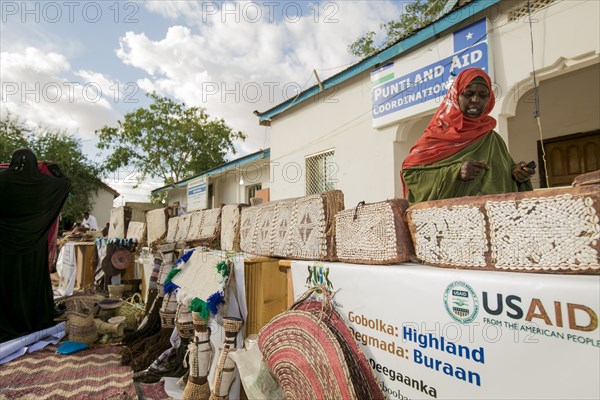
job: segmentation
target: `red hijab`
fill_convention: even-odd
[[[451,156],[487,134],[496,126],[496,120],[488,115],[494,107],[495,99],[489,76],[481,68],[471,68],[463,71],[458,75],[432,119],[426,128],[424,133],[412,148],[403,163],[402,169],[418,165],[427,165],[435,163]],[[490,96],[488,104],[479,117],[471,118],[464,116],[459,107],[458,97],[477,76],[484,79],[490,89]]]

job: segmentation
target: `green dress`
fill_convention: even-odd
[[[439,162],[429,165],[415,166],[402,170],[402,175],[408,190],[408,200],[410,204],[426,201],[468,196],[474,196],[531,190],[533,189],[530,181],[519,184],[513,178],[512,171],[516,165],[509,153],[504,141],[498,133],[491,131],[490,133],[452,156]],[[470,160],[475,161],[484,160],[491,169],[481,171],[475,179],[467,181],[458,180],[462,162]]]

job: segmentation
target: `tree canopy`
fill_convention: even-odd
[[[438,16],[445,6],[448,1],[436,0],[414,0],[412,3],[405,3],[404,8],[399,18],[381,24],[379,28],[385,32],[385,38],[379,45],[375,43],[376,35],[376,31],[370,31],[359,37],[351,44],[348,47],[348,52],[353,55],[359,57],[366,57],[375,53],[380,50],[389,46],[401,39],[405,38],[417,30],[436,20]]]
[[[80,141],[65,131],[51,129],[42,126],[32,129],[27,128],[23,122],[10,113],[0,121],[0,162],[10,162],[12,154],[17,148],[28,147],[36,154],[39,161],[53,161],[59,166],[63,174],[71,180],[71,192],[62,211],[63,219],[72,222],[79,220],[83,212],[91,210],[91,201],[101,184],[101,180],[98,177],[100,170],[97,165],[90,161],[82,152]]]
[[[125,115],[123,121],[119,120],[116,127],[105,126],[96,132],[99,138],[98,148],[112,151],[105,163],[105,170],[112,172],[124,167],[134,167],[140,180],[147,176],[161,177],[165,183],[179,181],[226,162],[225,156],[230,151],[235,154],[234,139],[244,140],[246,136],[241,132],[235,132],[221,119],[211,119],[203,107],[189,107],[184,103],[180,103],[154,93],[147,95],[153,100],[148,108],[139,108]]]

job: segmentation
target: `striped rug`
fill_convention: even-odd
[[[120,366],[120,348],[115,346],[98,348],[79,352],[71,355],[61,355],[55,353],[56,347],[48,346],[47,348],[23,356],[13,361],[0,366],[0,399],[30,399],[41,400],[45,399],[94,400],[128,400],[137,398],[133,380],[133,374],[129,366]]]

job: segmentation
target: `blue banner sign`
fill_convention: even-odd
[[[468,68],[477,67],[488,70],[488,49],[486,31],[486,19],[482,20],[453,33],[454,53],[450,56],[412,72],[396,78],[395,73],[400,65],[387,64],[371,73],[372,89],[372,113],[374,120],[401,110],[436,99],[440,100],[447,92],[451,79],[463,70]]]

